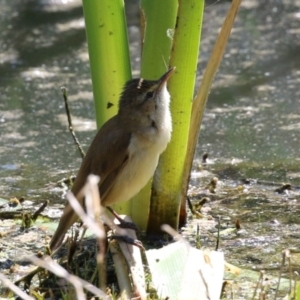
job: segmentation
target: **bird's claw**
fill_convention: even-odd
[[[113,235],[109,237],[109,239],[113,239],[129,244],[139,247],[141,250],[145,251],[145,247],[144,249],[142,242],[136,239],[134,239],[128,236],[124,235]]]
[[[120,224],[118,224],[118,227],[125,229],[131,229],[135,231],[135,232],[139,232],[140,231],[136,224],[132,222],[128,222],[123,220],[122,218],[120,221],[119,219]]]

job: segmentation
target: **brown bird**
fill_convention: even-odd
[[[128,81],[125,85],[119,101],[119,109],[117,115],[108,120],[100,129],[94,139],[82,163],[71,191],[76,197],[84,185],[89,174],[94,174],[100,176],[99,188],[102,206],[107,206],[120,201],[128,200],[137,194],[146,184],[153,175],[158,163],[159,156],[165,149],[171,137],[172,123],[169,107],[170,97],[166,87],[167,81],[176,68],[172,68],[157,80],[135,79]],[[50,245],[51,250],[56,249],[61,243],[65,234],[78,218],[68,202],[67,203],[57,229],[52,238]],[[77,199],[83,207],[85,199]]]

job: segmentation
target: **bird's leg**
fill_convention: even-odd
[[[141,250],[145,251],[145,249],[141,241],[132,238],[126,235],[112,235],[107,237],[109,238],[107,239],[114,240],[112,239],[116,240],[129,244],[139,247]]]
[[[111,207],[107,206],[106,208],[110,211],[115,218],[121,223],[116,226],[119,226],[121,228],[126,228],[136,230],[134,231],[139,232],[139,227],[138,229],[137,225],[132,222],[128,222],[124,220],[118,215],[116,211],[114,211]]]

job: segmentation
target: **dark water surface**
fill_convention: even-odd
[[[299,1],[243,1],[245,6],[249,5],[249,9],[241,9],[238,20],[228,45],[227,50],[208,103],[205,126],[202,131],[202,143],[208,141],[208,149],[218,157],[235,158],[267,164],[299,164],[299,141],[300,119],[299,95],[300,59],[299,24],[300,20]],[[207,21],[211,23],[217,19],[218,12],[214,11],[212,17]],[[208,8],[209,12],[215,10],[213,6]],[[287,175],[287,179],[293,177]],[[206,39],[203,46],[206,46]]]
[[[45,0],[37,1],[0,0],[0,139],[0,197],[6,198],[17,196],[40,200],[47,198],[58,200],[60,195],[45,188],[46,184],[76,172],[81,161],[68,130],[60,86],[67,87],[76,133],[86,149],[95,132],[92,92],[81,2],[76,0]],[[300,187],[299,157],[300,109],[300,1],[284,0],[244,1],[242,5],[222,63],[209,98],[202,128],[192,181],[195,190],[206,182],[197,170],[203,153],[208,152],[211,160],[206,169],[229,186],[237,186],[242,178],[249,177],[272,182],[289,182]],[[266,191],[261,197],[244,196],[237,201],[217,204],[214,212],[233,220],[239,215],[246,227],[256,226],[258,220],[268,223],[277,218],[283,224],[279,231],[289,230],[287,236],[298,230],[300,222],[298,206],[299,193],[280,196],[274,194],[272,185],[256,186],[257,192]],[[206,6],[198,74],[200,78],[219,29],[230,3],[224,1]],[[129,31],[134,76],[139,76],[139,37],[137,9],[133,6],[129,9],[131,13]],[[298,246],[297,238],[286,241],[283,236],[278,243],[266,248],[278,251],[288,245]],[[266,227],[260,223],[260,234],[272,236]],[[252,215],[243,219],[241,210],[251,209]],[[238,262],[243,264],[243,256]]]
[[[64,85],[68,89],[76,129],[83,144],[87,146],[95,128],[89,67],[81,5],[80,1],[21,1],[7,1],[1,0],[0,64],[0,124],[1,128],[0,161],[0,170],[2,195],[7,196],[14,194],[27,195],[48,181],[50,176],[54,180],[71,171],[76,170],[80,161],[66,127],[66,121],[60,87]],[[200,138],[199,156],[205,151],[209,151],[210,157],[222,160],[246,161],[264,166],[279,165],[287,171],[278,177],[279,181],[291,181],[300,184],[300,174],[292,168],[299,165],[299,151],[300,109],[299,103],[300,51],[300,1],[244,1],[227,48],[226,53],[210,95]],[[221,1],[206,7],[199,73],[202,74],[207,58],[229,5],[227,2]],[[130,18],[132,24],[129,29],[133,62],[134,75],[138,76],[139,59],[137,18]]]

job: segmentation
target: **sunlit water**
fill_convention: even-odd
[[[67,86],[75,127],[83,144],[87,147],[95,129],[90,77],[81,2],[75,1],[28,1],[23,5],[18,5],[19,1],[2,1],[1,22],[0,87],[1,99],[0,103],[1,145],[0,170],[2,194],[8,196],[15,194],[23,195],[40,187],[51,178],[55,179],[76,169],[80,161],[66,126],[66,121],[60,87]],[[280,181],[293,180],[299,184],[299,173],[289,172],[289,166],[299,164],[299,134],[300,126],[299,89],[300,61],[299,30],[300,10],[298,1],[269,1],[267,5],[252,1],[244,1],[232,34],[222,63],[209,98],[200,137],[199,156],[206,151],[213,159],[240,160],[259,163],[263,166],[286,165],[286,174],[281,174]],[[210,51],[229,4],[224,3],[214,4],[207,7],[202,38],[199,74],[202,74]],[[138,74],[138,29],[133,24],[129,31],[132,44],[131,48],[133,58],[134,74]]]

